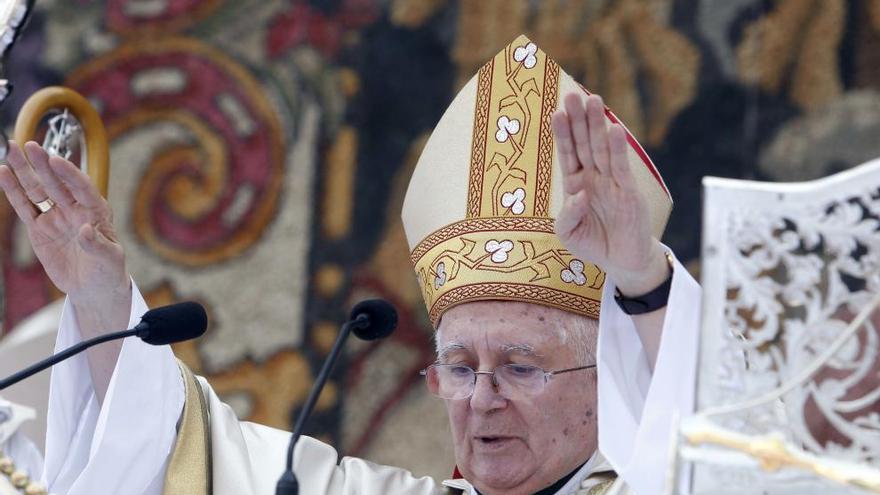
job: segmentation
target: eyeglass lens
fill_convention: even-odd
[[[459,365],[436,364],[428,367],[425,374],[428,387],[432,394],[445,399],[463,399],[471,396],[474,391],[477,373],[468,366]],[[494,382],[497,386],[499,393],[509,398],[515,398],[536,395],[542,391],[545,383],[545,373],[543,369],[529,365],[507,364],[496,367],[494,371]]]

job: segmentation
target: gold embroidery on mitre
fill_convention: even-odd
[[[434,233],[417,246],[413,253],[413,261],[432,323],[436,324],[445,310],[463,302],[481,300],[507,300],[533,302],[597,318],[600,298],[605,276],[596,266],[574,258],[560,243],[553,230],[553,220],[549,218],[494,218],[466,219]]]
[[[546,217],[549,211],[553,149],[551,117],[557,106],[560,67],[525,37],[521,37],[480,69],[478,76],[469,183],[467,217],[527,216]]]

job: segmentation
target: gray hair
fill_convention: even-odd
[[[573,314],[569,324],[562,326],[558,328],[560,343],[565,346],[566,345],[573,346],[578,365],[596,364],[597,358],[598,320],[593,318]]]

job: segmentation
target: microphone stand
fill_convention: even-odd
[[[142,329],[140,324],[134,328],[102,335],[79,343],[64,350],[42,361],[36,363],[0,381],[0,391],[54,365],[55,364],[96,345],[109,341],[137,335]]]
[[[288,448],[287,457],[287,468],[276,485],[276,495],[299,495],[299,486],[296,476],[293,472],[293,466],[294,448],[304,428],[306,421],[311,413],[347,338],[353,329],[364,326],[369,324],[370,317],[362,313],[353,320],[348,321],[343,325],[337,338],[316,379],[304,406],[297,419]]]

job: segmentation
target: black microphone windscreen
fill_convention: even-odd
[[[207,330],[207,316],[205,310],[200,304],[193,302],[183,302],[149,310],[141,317],[141,323],[137,326],[143,329],[136,335],[146,342],[153,345],[165,345],[184,341],[200,337]]]
[[[350,319],[354,320],[361,315],[365,315],[369,317],[369,324],[362,327],[357,327],[352,330],[357,337],[363,340],[374,340],[384,338],[391,334],[397,325],[398,319],[397,312],[393,306],[385,300],[379,299],[370,299],[362,301],[355,305],[350,314]]]

